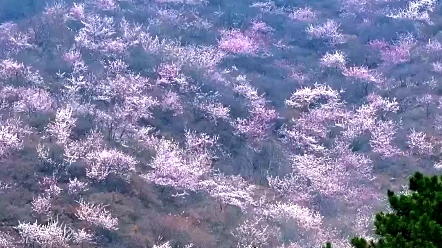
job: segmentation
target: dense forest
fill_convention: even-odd
[[[63,248],[221,247],[305,248],[322,247],[431,248],[440,246],[441,222],[438,211],[442,197],[440,178],[434,177],[442,167],[442,13],[440,1],[432,0],[268,0],[0,0],[0,247]]]

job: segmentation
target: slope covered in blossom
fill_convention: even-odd
[[[348,239],[356,234],[371,238],[374,212],[385,210],[386,189],[406,190],[407,177],[415,171],[435,173],[442,168],[441,150],[442,118],[442,60],[441,6],[436,0],[331,0],[327,1],[185,0],[2,0],[0,7],[0,247],[222,247],[319,247],[329,240],[336,247],[349,247]]]

